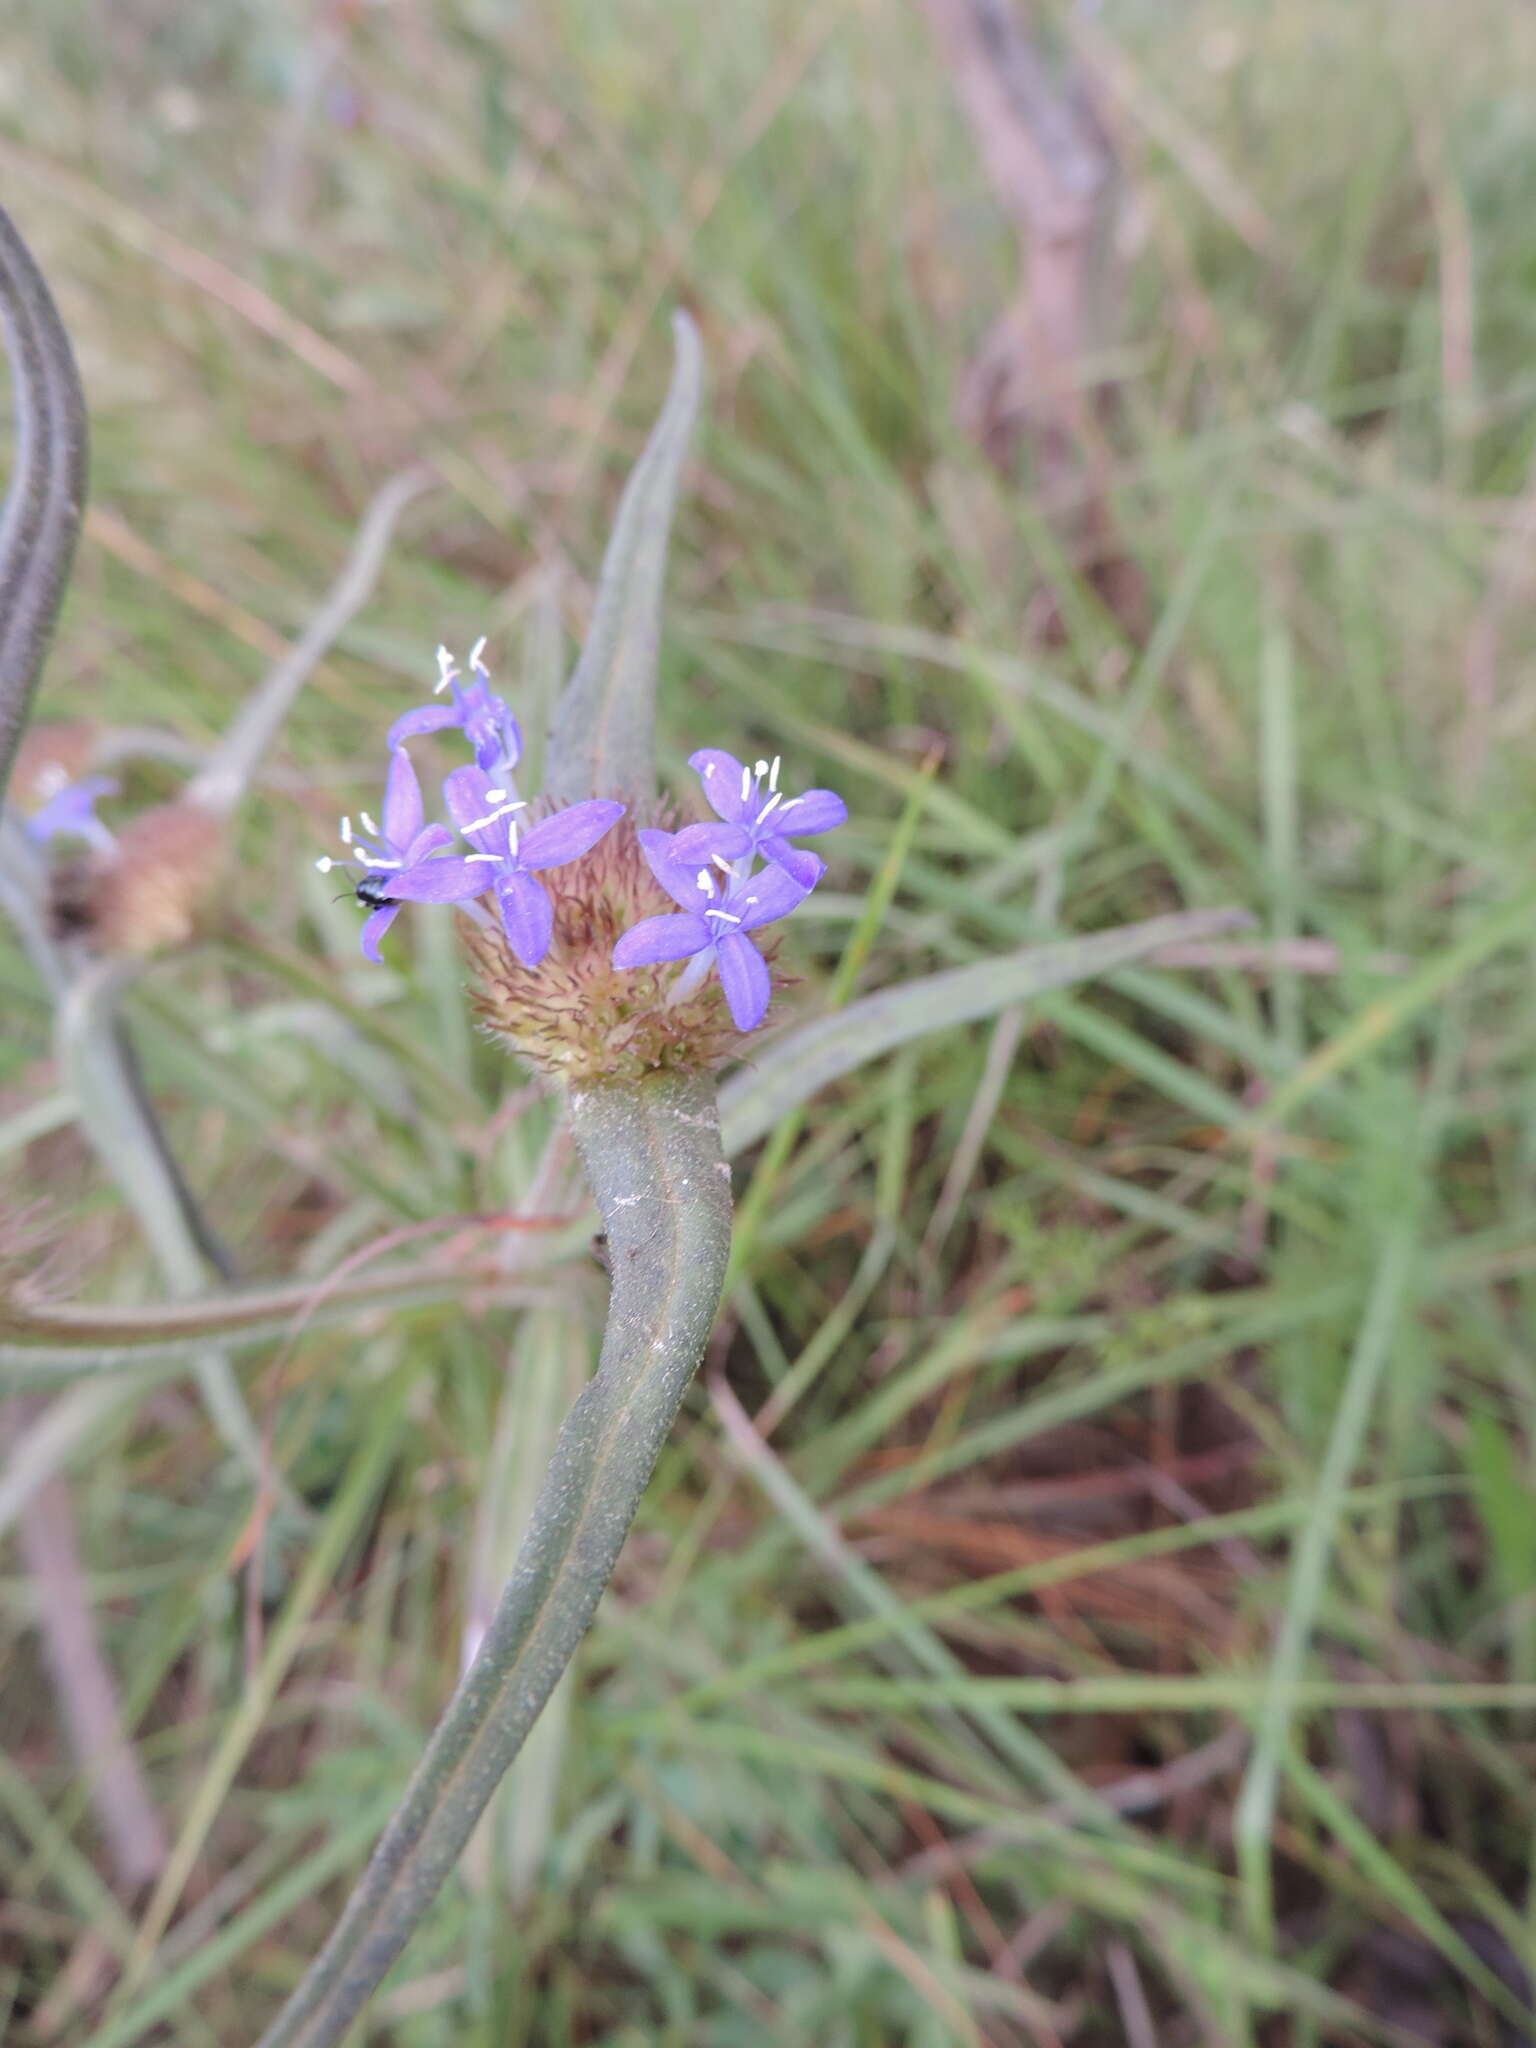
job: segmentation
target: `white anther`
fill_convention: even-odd
[[[50,798],[65,788],[69,782],[68,772],[62,763],[51,760],[44,763],[37,771],[34,777],[34,785],[39,796]]]
[[[330,872],[333,867],[340,864],[328,856],[322,856],[316,860],[314,864],[318,871],[323,874]]]
[[[392,870],[403,868],[405,864],[401,859],[378,856],[370,856],[366,864],[369,869],[388,869]]]
[[[708,895],[713,896],[715,888],[714,880],[707,868],[701,868],[697,873],[696,879],[698,888]]]
[[[758,814],[759,823],[770,815],[784,800],[782,792],[776,792],[771,795]]]
[[[769,777],[769,785],[770,791],[777,791],[781,762],[781,757],[776,755],[772,762]]]
[[[750,770],[744,766],[742,773],[741,795],[742,801],[746,801],[751,793],[752,778]]]
[[[755,764],[754,773],[757,778],[766,777],[769,771],[769,763],[764,759],[760,759]]]
[[[360,820],[365,830],[378,839],[383,837],[380,828],[368,812],[364,811],[359,813]]]
[[[521,808],[526,808],[525,803],[520,800],[502,804],[482,817],[463,826],[461,830],[466,833],[484,829],[493,823]]]
[[[485,793],[486,799],[494,804],[503,801],[507,795],[507,790],[499,788],[488,788]]]
[[[457,672],[451,655],[445,646],[439,645],[436,656],[439,669],[439,678],[434,687],[434,694],[438,694],[454,680]]]
[[[742,919],[721,909],[709,909],[702,915],[733,925],[741,924]]]
[[[465,858],[470,862],[496,864],[500,862],[501,856],[492,854],[480,853],[472,853]]]
[[[349,846],[353,843],[353,834],[350,816],[345,815],[340,819],[339,835],[343,844]]]
[[[732,873],[732,863],[724,857],[717,854],[711,857],[714,865],[728,875]]]
[[[471,650],[469,658],[471,666],[477,668],[483,667],[482,657],[488,636],[482,635],[476,642]]]

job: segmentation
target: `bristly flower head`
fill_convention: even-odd
[[[749,768],[723,749],[703,749],[690,758],[717,818],[672,831],[626,818],[624,803],[596,796],[554,810],[520,795],[513,778],[522,742],[513,713],[491,688],[480,640],[471,652],[467,687],[446,650],[438,649],[439,685],[452,701],[418,707],[393,722],[382,828],[363,812],[363,837],[343,818],[344,859],[316,863],[362,869],[354,891],[370,913],[362,928],[363,953],[377,961],[379,941],[406,902],[458,905],[460,933],[479,975],[471,1000],[483,1020],[544,1071],[581,1083],[640,1078],[656,1071],[696,1071],[716,1064],[765,1019],[771,1001],[773,944],[754,936],[795,909],[821,880],[826,864],[791,838],[832,829],[848,817],[842,797],[821,788],[790,797],[779,789],[779,760]],[[425,823],[420,787],[404,743],[415,734],[460,730],[476,757],[448,773],[441,788],[449,825]]]
[[[739,873],[719,854],[701,868],[679,851],[689,835],[642,829],[638,837],[649,867],[681,910],[645,918],[621,936],[612,954],[615,967],[628,968],[689,958],[695,962],[675,986],[684,992],[700,983],[711,968],[718,974],[734,1024],[743,1032],[757,1028],[767,1011],[771,989],[767,964],[748,933],[787,915],[806,897],[826,868],[816,855],[786,846],[782,861],[755,874]]]
[[[641,850],[640,836],[626,817],[583,860],[563,872],[553,890],[553,928],[549,951],[536,970],[518,961],[499,922],[463,920],[460,933],[475,970],[470,1003],[484,1023],[542,1071],[573,1084],[639,1080],[658,1071],[695,1072],[723,1063],[740,1041],[714,980],[679,993],[679,978],[664,965],[625,970],[614,966],[614,951],[625,929],[668,903]]]
[[[522,742],[519,725],[505,701],[493,691],[482,654],[486,643],[483,635],[469,654],[472,682],[461,687],[458,670],[446,647],[438,646],[439,678],[433,694],[450,691],[450,702],[424,705],[401,715],[388,730],[387,743],[392,751],[410,737],[457,726],[469,739],[477,765],[494,781],[509,779],[521,758]]]

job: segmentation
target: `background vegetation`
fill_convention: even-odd
[[[310,862],[376,786],[383,730],[433,675],[432,648],[489,634],[494,671],[535,728],[584,618],[607,516],[668,372],[665,308],[685,302],[702,324],[712,387],[675,549],[662,707],[674,787],[695,744],[764,749],[851,797],[831,876],[788,942],[797,1004],[1182,905],[1247,905],[1254,934],[923,1042],[833,1088],[767,1160],[738,1162],[745,1217],[730,1310],[577,1671],[485,1837],[380,1999],[363,2038],[402,2045],[1503,2043],[1532,2039],[1536,1546],[1530,1507],[1536,980],[1518,895],[1529,888],[1536,345],[1536,15],[1512,1],[1112,5],[1071,24],[1121,166],[1113,301],[1081,388],[1105,390],[1118,597],[1075,559],[1024,455],[979,446],[956,395],[1016,280],[1017,251],[922,13],[895,0],[284,6],[273,0],[14,0],[0,27],[0,178],[76,333],[96,428],[92,512],[41,712],[166,733],[175,744],[129,770],[128,801],[164,796],[315,608],[377,483],[422,459],[443,481],[405,517],[379,591],[304,693],[252,805],[209,938],[153,970],[132,1002],[150,1084],[203,1203],[247,1279],[316,1276],[399,1230],[523,1199],[545,1112],[465,1021],[447,929],[417,918],[378,971]],[[241,1361],[246,1396],[307,1512],[262,1516],[189,1386],[60,1402],[10,1443],[0,1506],[50,1445],[68,1470],[96,1615],[171,1856],[149,1898],[113,1890],[38,1653],[32,1583],[15,1549],[0,1580],[0,2003],[19,2042],[230,2044],[253,2037],[321,1940],[457,1672],[465,1610],[507,1546],[541,1436],[582,1367],[584,1283],[558,1313],[449,1302],[333,1324]],[[36,981],[0,933],[0,1206],[44,1232],[57,1296],[128,1301],[160,1292],[131,1221],[70,1125]],[[472,1224],[410,1240],[424,1256],[483,1259],[489,1233]]]

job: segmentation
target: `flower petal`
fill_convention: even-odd
[[[804,870],[798,875],[786,866],[770,865],[743,883],[731,895],[727,908],[740,920],[739,930],[749,931],[785,916],[796,907],[810,891],[814,881],[802,878]],[[815,855],[801,855],[797,861],[816,861]],[[818,870],[825,864],[817,862]]]
[[[437,857],[423,860],[391,876],[385,891],[393,901],[438,902],[460,902],[486,891],[495,880],[497,871],[492,864],[459,857]]]
[[[530,869],[543,869],[562,865],[576,859],[591,849],[611,828],[624,813],[624,805],[612,800],[592,799],[573,804],[536,823],[520,836],[518,852],[519,866]]]
[[[749,823],[755,817],[758,807],[754,799],[751,778],[743,763],[724,750],[706,748],[698,750],[689,757],[689,766],[699,774],[705,796],[719,817],[734,823]],[[748,793],[743,797],[744,781]]]
[[[833,790],[817,788],[777,805],[769,814],[774,831],[786,834],[815,833],[834,828],[846,822],[849,813],[845,801]]]
[[[382,964],[382,957],[378,949],[379,941],[398,915],[401,907],[398,903],[387,903],[373,910],[363,924],[360,933],[361,949],[365,957],[377,964]]]
[[[710,863],[716,855],[727,860],[736,860],[751,850],[752,836],[747,827],[737,824],[704,822],[684,827],[673,836],[672,854],[676,859],[690,863],[694,868]]]
[[[683,913],[668,913],[645,918],[622,934],[614,949],[613,964],[621,968],[684,958],[700,952],[712,942],[709,928],[701,916]]]
[[[402,748],[391,753],[382,811],[383,837],[391,851],[398,851],[408,846],[422,828],[424,821],[424,805],[417,775],[409,756]]]
[[[454,834],[446,827],[438,823],[428,823],[401,853],[407,868],[424,859],[430,854],[454,843]]]
[[[56,836],[79,836],[106,851],[114,844],[110,831],[94,816],[94,804],[102,796],[116,794],[121,785],[110,776],[96,775],[58,787],[36,811],[23,819],[23,830],[39,845]]]
[[[545,888],[528,875],[514,869],[502,874],[496,885],[505,932],[513,951],[525,967],[535,968],[548,952],[553,930],[553,906]]]
[[[762,1023],[770,998],[770,978],[766,963],[752,942],[740,931],[727,933],[717,944],[716,954],[718,972],[733,1020],[739,1030],[750,1031]]]
[[[493,719],[477,719],[465,728],[475,748],[477,762],[493,776],[503,776],[515,769],[522,754],[522,735],[517,721],[508,708],[497,699],[501,714]]]
[[[499,787],[482,767],[466,764],[451,771],[442,784],[444,803],[458,831],[477,851],[503,858],[509,858],[509,833],[516,813],[509,810],[499,817],[494,816],[508,798],[493,799],[489,791]]]
[[[683,909],[695,912],[709,902],[719,900],[700,888],[698,876],[701,863],[678,860],[675,849],[677,836],[654,828],[642,828],[636,833],[644,856],[655,878]]]
[[[418,707],[403,714],[388,729],[387,743],[392,752],[408,738],[441,730],[458,723],[457,715],[451,704],[435,703]]]

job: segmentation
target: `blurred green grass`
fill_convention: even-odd
[[[305,693],[241,837],[218,936],[149,976],[133,1010],[152,1084],[208,1207],[248,1275],[317,1274],[395,1226],[514,1201],[539,1154],[542,1108],[498,1116],[506,1064],[461,1025],[455,961],[424,918],[389,972],[367,970],[308,858],[373,787],[384,727],[431,675],[431,648],[489,633],[498,675],[536,707],[581,628],[607,513],[666,376],[665,307],[694,308],[711,362],[709,413],[676,543],[662,699],[670,772],[697,743],[764,748],[847,790],[855,812],[792,960],[807,1005],[831,982],[926,753],[944,751],[861,989],[1070,929],[1234,900],[1310,950],[1141,969],[1031,1008],[1014,1058],[982,1028],[919,1044],[819,1100],[760,1208],[729,1315],[580,1665],[467,1882],[451,1886],[363,2033],[396,2044],[940,2044],[1134,2040],[1135,1985],[1173,2044],[1520,2041],[1535,1975],[1530,1694],[1443,1693],[1536,1680],[1530,1460],[1531,953],[1504,907],[1527,883],[1536,687],[1528,546],[1536,405],[1535,18],[1512,4],[1109,7],[1126,281],[1116,340],[1115,520],[1147,590],[1147,631],[1131,636],[1063,562],[1029,479],[999,478],[956,423],[955,389],[1015,278],[1015,256],[917,12],[895,4],[657,1],[341,9],[23,0],[0,27],[0,176],[77,333],[96,426],[93,515],[42,710],[208,740],[316,603],[377,480],[424,454],[449,481],[397,540],[380,594]],[[569,1316],[423,1316],[327,1329],[242,1375],[317,1523],[268,1540],[254,1588],[241,1569],[250,1499],[190,1396],[171,1390],[70,1424],[71,1464],[101,1623],[154,1790],[192,1860],[182,1913],[123,1991],[138,1907],[112,1900],[39,1666],[20,1566],[0,1581],[0,1998],[22,2040],[195,2043],[250,2039],[316,1947],[456,1673],[473,1546],[490,1570],[514,1526],[527,1448],[569,1394]],[[67,1130],[26,1140],[55,1083],[40,992],[0,934],[0,1173],[46,1204],[64,1293],[135,1298],[154,1289],[124,1216]],[[981,1148],[943,1236],[929,1226],[969,1124]],[[762,1453],[742,1424],[787,1382],[797,1392]],[[1059,1679],[1047,1710],[995,1680]]]

